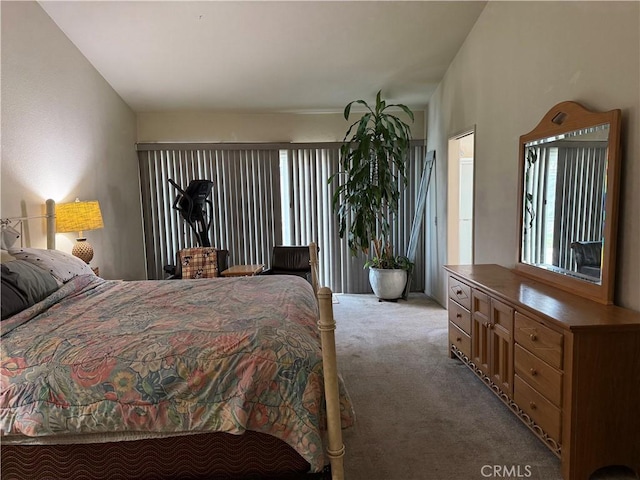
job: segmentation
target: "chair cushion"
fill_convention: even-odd
[[[195,248],[184,249],[179,252],[179,256],[182,276],[183,279],[212,278],[219,276],[216,249],[207,247],[199,247]]]
[[[228,250],[220,249],[215,249],[216,253],[217,267],[218,275],[219,277],[221,272],[228,268],[228,258],[229,254]],[[175,279],[182,279],[182,270],[181,251],[176,252],[176,266],[170,266],[165,267],[165,271],[166,271],[172,275],[168,278]],[[173,267],[173,269],[169,271],[170,267]]]

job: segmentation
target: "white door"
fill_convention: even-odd
[[[448,197],[447,220],[447,264],[473,264],[473,214],[474,208],[473,204],[474,196],[474,133],[472,131],[450,138],[448,144]]]
[[[473,158],[461,158],[459,164],[459,211],[458,215],[459,241],[459,264],[473,264],[473,162]]]

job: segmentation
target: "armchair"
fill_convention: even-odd
[[[601,272],[601,259],[602,243],[599,241],[588,241],[586,242],[579,241],[571,243],[570,245],[575,257],[578,272],[593,277],[600,278]]]
[[[311,283],[311,271],[309,246],[275,246],[273,247],[270,267],[262,272],[261,275],[296,275],[304,278]]]

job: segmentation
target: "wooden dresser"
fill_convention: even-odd
[[[574,295],[525,277],[512,270],[496,265],[474,265],[470,266],[445,266],[448,276],[448,304],[450,356],[458,358],[471,368],[550,449],[561,458],[563,479],[568,480],[586,480],[598,469],[606,466],[621,465],[633,469],[640,477],[640,313],[619,307],[603,305]]]

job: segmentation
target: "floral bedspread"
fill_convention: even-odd
[[[8,435],[40,436],[108,432],[163,432],[170,433],[217,431],[236,433],[252,430],[274,435],[294,447],[316,472],[326,463],[323,452],[324,400],[321,348],[316,326],[318,308],[311,288],[303,279],[293,276],[267,276],[198,280],[152,281],[129,282],[108,281],[92,276],[77,276],[42,302],[2,322],[0,381],[0,433],[6,440]],[[343,427],[354,422],[349,399],[341,386]]]

